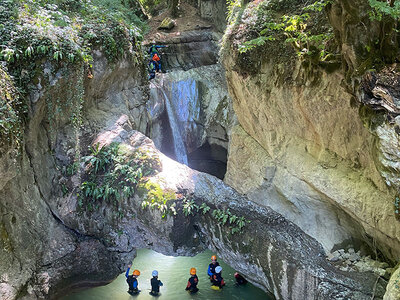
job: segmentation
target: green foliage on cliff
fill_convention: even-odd
[[[20,112],[23,110],[19,95],[10,76],[0,66],[0,150],[4,146],[10,145],[14,143],[19,144],[21,140],[21,117]]]
[[[143,209],[148,208],[157,210],[161,212],[162,218],[166,218],[168,214],[169,215],[176,215],[176,211],[175,208],[176,204],[174,203],[171,204],[171,201],[176,200],[176,196],[174,191],[167,190],[163,190],[160,185],[150,180],[140,186],[145,190],[146,194],[145,198],[142,202],[141,205]]]
[[[368,0],[368,2],[371,7],[370,16],[372,19],[381,20],[384,16],[388,16],[393,18],[394,19],[400,19],[400,1],[391,0],[388,2],[389,1]]]
[[[244,42],[238,46],[238,52],[243,53],[263,45],[269,41],[274,41],[278,39],[290,44],[294,47],[298,56],[309,56],[318,57],[318,60],[323,61],[329,58],[331,54],[328,49],[333,39],[333,33],[330,28],[313,26],[314,19],[321,15],[323,10],[330,0],[320,0],[302,8],[303,13],[299,14],[298,13],[286,14],[279,16],[273,14],[269,3],[259,5],[255,10],[259,20],[267,20],[258,25],[261,30],[258,33],[258,37]],[[284,36],[283,40],[280,36]]]
[[[80,60],[89,64],[91,59],[90,52],[93,47],[103,48],[110,60],[114,60],[125,53],[132,49],[130,43],[141,39],[141,28],[143,24],[137,16],[131,12],[125,1],[97,0],[88,1],[68,0],[23,0],[17,1],[5,0],[0,5],[1,32],[0,37],[1,53],[0,58],[12,66],[14,62],[22,63],[44,57],[58,62],[62,61],[69,62]]]
[[[50,77],[57,77],[56,72],[60,70],[62,77],[68,68],[73,69],[85,68],[84,74],[91,78],[92,49],[99,49],[103,51],[111,63],[122,57],[129,57],[137,63],[141,58],[140,42],[142,38],[141,32],[144,25],[137,15],[135,8],[140,7],[135,0],[2,0],[0,4],[0,64],[5,72],[13,81],[20,97],[12,102],[22,101],[23,105],[14,106],[15,114],[19,116],[19,128],[23,127],[21,120],[25,118],[28,97],[36,88],[39,83],[42,87],[50,82]],[[51,74],[43,74],[44,64],[51,62]],[[76,112],[75,116],[78,121],[80,112]],[[75,92],[80,95],[80,88]],[[74,98],[83,98],[78,95]],[[6,129],[10,132],[17,133],[11,130]]]
[[[195,199],[190,195],[185,195],[182,199],[182,209],[183,213],[186,217],[195,215],[200,212],[203,215],[210,213],[213,219],[221,226],[226,226],[228,229],[230,234],[235,235],[233,234],[241,233],[244,228],[250,221],[246,220],[245,217],[236,215],[231,212],[229,208],[227,209],[219,209],[217,208],[213,209],[204,202],[200,205],[196,204]]]
[[[94,209],[99,205],[99,201],[105,201],[117,206],[119,201],[133,196],[140,182],[144,177],[156,174],[160,169],[160,162],[158,157],[150,156],[149,154],[139,150],[132,153],[116,142],[100,148],[99,144],[90,148],[91,154],[82,158],[84,165],[84,174],[82,174],[83,181],[80,187],[80,191],[78,195],[79,203],[81,207],[86,207],[89,211]]]

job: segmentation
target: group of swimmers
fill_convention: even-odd
[[[207,273],[209,277],[211,284],[211,288],[215,290],[220,290],[225,284],[224,280],[222,276],[222,268],[219,264],[215,255],[211,256],[211,262],[209,265]],[[130,269],[132,265],[130,264],[127,269],[125,276],[126,276],[129,288],[128,293],[133,294],[137,294],[141,291],[138,288],[138,281],[137,279],[140,274],[140,271],[135,269],[131,275],[129,275]],[[199,290],[197,286],[199,281],[198,277],[196,273],[196,268],[192,267],[190,270],[190,277],[187,284],[185,290],[191,293],[195,293]],[[150,280],[151,286],[151,290],[150,294],[154,296],[159,295],[160,287],[164,285],[158,278],[158,271],[154,270],[152,273],[152,279]],[[247,283],[247,280],[239,274],[235,273],[236,284],[241,285]]]

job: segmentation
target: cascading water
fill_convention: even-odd
[[[176,119],[174,109],[172,106],[170,101],[165,92],[163,90],[163,92],[165,99],[165,103],[169,120],[170,127],[173,135],[174,151],[175,149],[176,160],[179,162],[187,165],[188,163],[187,156],[186,147],[182,138],[181,132],[179,126],[179,125]]]
[[[173,143],[176,160],[184,164],[188,165],[187,148],[192,146],[197,136],[196,132],[197,128],[196,120],[198,120],[200,116],[200,105],[198,88],[195,80],[190,79],[176,81],[162,80],[162,84],[159,85],[154,83],[155,87],[160,91],[164,98],[165,107],[167,112],[169,124],[172,133]]]

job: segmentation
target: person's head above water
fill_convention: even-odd
[[[191,268],[190,271],[191,276],[192,275],[196,275],[196,269],[195,268]]]
[[[158,271],[157,270],[153,270],[152,273],[152,274],[153,277],[157,277],[158,275]]]
[[[211,256],[212,263],[216,263],[217,259],[216,255],[212,255],[214,256]]]
[[[139,276],[140,275],[140,271],[136,269],[133,271],[133,276]]]

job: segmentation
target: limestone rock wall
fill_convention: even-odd
[[[225,50],[228,54],[223,61],[226,70],[228,85],[240,126],[233,133],[229,152],[228,169],[225,181],[256,203],[271,207],[292,221],[320,242],[327,251],[336,245],[350,243],[361,240],[370,244],[376,240],[379,249],[391,260],[400,258],[400,225],[394,214],[394,193],[385,183],[377,167],[380,151],[377,147],[377,138],[364,125],[359,113],[356,95],[359,84],[347,82],[344,70],[329,71],[302,63],[294,58],[287,57],[282,62],[282,57],[272,51],[257,52],[258,58],[250,57],[246,62],[243,55],[236,54],[234,48],[243,32],[237,34],[234,28],[243,28],[250,20],[253,7],[249,6],[242,15],[240,22],[227,30]],[[357,14],[358,10],[353,5],[347,6],[340,0],[341,7],[334,6],[336,15],[335,23],[342,25],[336,27],[344,42],[342,49],[345,57],[355,56],[363,38],[356,38],[357,33],[350,31],[355,25],[349,15]],[[243,64],[255,67],[251,70]]]
[[[94,79],[88,79],[80,66],[58,69],[46,62],[41,66],[43,71],[37,80],[37,86],[30,96],[28,124],[24,133],[24,144],[17,157],[13,148],[0,154],[0,160],[0,230],[1,234],[0,245],[0,272],[1,276],[0,299],[14,299],[18,297],[41,298],[51,296],[59,285],[66,287],[85,279],[86,274],[91,274],[90,280],[104,282],[113,279],[122,269],[125,263],[135,255],[134,248],[110,249],[99,239],[84,231],[80,232],[67,226],[59,216],[56,199],[63,194],[63,175],[67,171],[65,167],[72,164],[76,155],[87,149],[88,143],[100,129],[118,122],[122,115],[126,116],[129,125],[138,129],[146,128],[144,101],[148,92],[142,81],[143,68],[125,59],[113,66],[108,65],[106,60],[100,53],[96,53],[93,68]],[[76,123],[78,117],[82,123]]]

